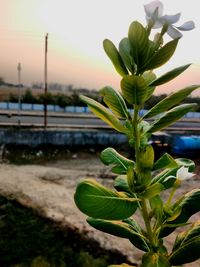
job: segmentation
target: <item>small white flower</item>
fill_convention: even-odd
[[[182,13],[178,13],[174,15],[163,15],[163,6],[162,2],[158,0],[155,0],[150,3],[146,5],[144,5],[144,11],[145,9],[147,23],[154,29],[164,27],[162,26],[167,25],[167,32],[171,38],[175,39],[178,38],[182,37],[182,33],[179,31],[187,31],[191,30],[195,28],[194,22],[192,21],[188,21],[186,22],[182,25],[178,27],[173,24],[177,22],[178,22]]]
[[[190,172],[189,172],[187,167],[181,166],[183,167],[179,168],[176,174],[176,178],[179,180],[184,180],[192,178],[195,174]]]

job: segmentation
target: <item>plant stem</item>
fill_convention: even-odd
[[[139,154],[140,138],[138,132],[138,119],[139,109],[138,105],[135,105],[134,108],[133,125],[134,132],[135,146],[135,154],[136,168],[136,172],[138,176],[137,179],[138,177],[138,182],[141,183],[141,179],[140,176],[138,162],[139,158]]]
[[[150,222],[149,215],[148,211],[147,200],[143,198],[142,201],[141,205],[142,209],[142,213],[146,228],[150,244],[152,248],[154,247],[154,243],[153,234]]]
[[[138,119],[139,111],[139,106],[137,105],[134,106],[133,126],[134,130],[135,146],[135,150],[136,166],[136,170],[138,182],[139,183],[141,184],[140,169],[139,163],[140,149],[140,136],[138,132],[138,127],[139,117]],[[143,217],[147,233],[151,247],[153,248],[154,246],[153,234],[150,222],[148,208],[148,204],[146,199],[142,198],[141,205],[141,210]]]
[[[169,207],[173,198],[174,195],[176,191],[176,187],[173,187],[167,201],[165,205],[167,207]]]

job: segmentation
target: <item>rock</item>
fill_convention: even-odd
[[[40,178],[47,181],[54,182],[56,183],[65,178],[66,178],[66,174],[62,173],[60,170],[52,169],[51,170],[47,170],[45,173],[40,176]]]

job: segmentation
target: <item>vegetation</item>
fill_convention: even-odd
[[[71,92],[66,94],[67,93],[54,92],[48,91],[46,95],[43,93],[37,94],[33,94],[33,90],[27,89],[26,89],[24,93],[21,96],[21,103],[27,103],[44,104],[46,98],[46,103],[52,105],[57,105],[61,107],[61,108],[65,108],[67,106],[86,106],[86,104],[80,100],[79,95],[79,91],[75,90]],[[11,93],[10,93],[8,98],[7,100],[11,102],[15,103],[19,102],[18,95]],[[91,96],[96,99],[101,101],[99,96],[97,98],[97,93],[91,92],[88,89],[88,93],[87,95]]]
[[[46,97],[47,99],[47,103],[53,105],[57,105],[61,107],[61,108],[65,108],[67,106],[86,106],[86,104],[81,100],[79,96],[80,96],[82,90],[77,89],[73,89],[71,92],[65,93],[56,93],[48,92]],[[44,104],[45,97],[44,93],[41,93],[36,95],[33,93],[34,89],[26,89],[24,93],[21,96],[21,102],[23,103],[27,103]],[[144,109],[149,109],[151,108],[167,96],[166,94],[163,94],[159,95],[152,95],[152,97],[147,100],[144,104]],[[97,91],[91,91],[86,89],[83,91],[85,91],[84,95],[85,95],[96,100],[104,105],[102,98]],[[189,96],[184,99],[182,103],[193,103],[193,102],[197,103],[197,107],[195,111],[200,112],[200,97],[189,97]],[[18,95],[14,94],[15,93],[10,93],[7,99],[7,101],[11,102],[16,103],[20,100],[18,100]],[[132,106],[125,100],[128,108],[132,108]]]
[[[0,85],[3,85],[4,84],[4,80],[1,76],[0,78]]]
[[[10,201],[1,196],[0,199],[0,236],[0,266],[3,267],[60,267],[73,267],[77,266],[82,267],[104,267],[111,262],[111,258],[118,257],[123,261],[123,256],[117,255],[117,253],[111,253],[101,250],[97,244],[87,240],[76,231],[68,229],[60,229],[53,224],[52,222],[37,215],[33,210],[23,207],[15,201]]]
[[[107,39],[103,42],[104,49],[121,78],[121,93],[108,86],[101,89],[100,93],[106,106],[86,96],[81,96],[82,101],[86,103],[94,114],[117,131],[126,135],[130,146],[134,152],[131,158],[127,158],[113,148],[109,147],[102,151],[100,157],[103,163],[109,166],[115,175],[115,179],[113,184],[114,190],[106,187],[93,179],[87,179],[80,182],[77,187],[74,197],[77,207],[88,216],[87,221],[90,225],[99,230],[119,237],[128,239],[132,245],[143,252],[141,259],[141,267],[165,267],[178,266],[195,261],[200,258],[200,222],[189,222],[190,217],[200,211],[200,189],[193,190],[180,197],[176,198],[176,191],[181,186],[182,180],[192,178],[195,165],[192,160],[180,158],[174,159],[170,154],[166,153],[155,160],[155,153],[153,147],[148,143],[152,134],[163,129],[177,121],[187,113],[197,108],[196,103],[183,104],[184,99],[195,90],[200,88],[200,84],[189,86],[167,96],[153,106],[142,117],[140,111],[151,97],[157,86],[167,83],[178,76],[188,68],[189,64],[174,69],[158,77],[154,74],[154,70],[168,62],[175,52],[182,35],[180,30],[189,30],[195,28],[192,21],[184,23],[180,28],[171,23],[179,20],[179,14],[172,16],[162,16],[163,4],[157,0],[145,6],[147,23],[146,27],[137,21],[132,22],[128,31],[128,37],[122,38],[118,50],[113,43]],[[165,246],[165,238],[178,228],[183,231],[178,233],[171,248]],[[142,223],[138,222],[134,215],[137,210],[141,215]],[[161,31],[153,35],[153,29],[161,27]],[[167,33],[173,39],[169,41],[164,40]],[[127,264],[112,265],[109,267],[126,266],[132,266]],[[133,114],[128,108],[126,102],[133,107]],[[163,198],[163,190],[168,194],[167,199]],[[151,117],[152,123],[146,122]],[[185,226],[189,228],[180,228]]]
[[[89,97],[94,99],[104,105],[105,105],[102,99],[97,90],[91,90],[84,88],[75,88],[71,85],[64,85],[57,83],[51,83],[48,88],[49,90],[46,97],[47,99],[47,103],[53,105],[57,105],[64,109],[67,106],[86,106],[86,104],[78,97],[82,94]],[[22,88],[21,95],[21,103],[27,103],[44,104],[45,99],[44,90],[42,89],[43,85],[42,83],[33,83],[32,88]],[[19,99],[18,92],[18,87],[10,89],[0,89],[0,101],[7,101],[15,103],[18,103]],[[160,95],[152,95],[144,104],[144,109],[149,109],[151,108],[167,96],[165,93]],[[188,96],[181,103],[191,103],[195,102],[197,105],[196,111],[200,113],[200,97]],[[128,108],[132,108],[132,105],[128,103],[125,98],[126,104]],[[0,80],[0,86],[1,84],[1,78]],[[3,80],[3,84],[6,84]]]

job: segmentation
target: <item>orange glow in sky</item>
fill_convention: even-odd
[[[119,41],[127,35],[128,27],[133,20],[137,20],[145,25],[145,17],[143,6],[151,1],[131,0],[64,0],[0,0],[0,15],[1,19],[0,28],[0,77],[2,77],[8,82],[17,83],[17,64],[20,62],[22,66],[22,81],[25,85],[34,82],[43,82],[44,76],[44,46],[45,36],[47,32],[49,33],[48,46],[48,81],[74,85],[74,87],[82,87],[90,89],[99,89],[107,84],[117,89],[119,88],[120,78],[113,68],[112,64],[106,55],[103,49],[102,43],[105,38],[109,38],[118,46]],[[188,20],[194,20],[196,27],[193,31],[184,33],[173,59],[158,71],[158,76],[173,68],[192,62],[195,64],[175,81],[158,88],[158,93],[173,91],[191,84],[200,83],[200,53],[199,49],[200,45],[200,22],[198,1],[194,0],[187,1],[175,0],[163,0],[164,7],[167,14],[174,14],[178,12],[183,12],[179,25]]]

